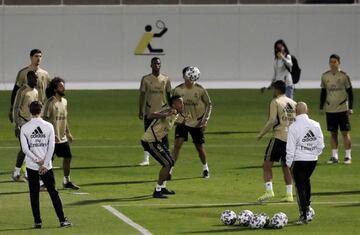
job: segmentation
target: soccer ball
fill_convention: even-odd
[[[223,212],[220,217],[221,222],[226,225],[232,225],[236,222],[237,218],[236,214],[235,212],[230,210],[227,210]]]
[[[288,222],[288,218],[286,214],[282,212],[280,212],[275,214],[274,214],[270,222],[270,226],[274,228],[279,229],[283,228]]]
[[[250,221],[254,214],[249,210],[245,210],[241,211],[238,215],[238,217],[237,217],[239,222],[241,226],[249,226]]]
[[[309,206],[309,209],[306,214],[307,222],[309,222],[313,220],[315,216],[315,212],[313,208]]]
[[[249,224],[250,228],[255,229],[259,229],[263,228],[266,224],[266,220],[265,216],[260,215],[256,214],[251,218],[251,219]]]
[[[200,78],[200,71],[197,67],[192,66],[188,67],[188,68],[185,73],[185,77],[191,81],[195,82],[196,81]]]
[[[263,212],[258,215],[259,216],[263,217],[263,220],[264,218],[266,222],[265,223],[264,227],[267,227],[268,226],[270,222],[270,218],[269,217],[266,213]]]

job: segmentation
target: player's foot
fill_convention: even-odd
[[[144,161],[140,163],[139,162],[139,166],[149,166],[150,165],[149,161]]]
[[[175,195],[175,191],[171,190],[169,190],[166,188],[162,188],[161,191],[162,194],[165,195]]]
[[[43,192],[47,191],[47,189],[45,185],[43,184],[41,185],[40,186],[40,190],[38,191]]]
[[[337,158],[331,157],[327,162],[327,164],[335,164],[339,163],[339,160]]]
[[[264,194],[258,198],[258,202],[264,202],[268,201],[275,196],[273,191],[272,190],[268,190],[264,193],[266,194]]]
[[[14,182],[20,182],[24,180],[22,178],[21,175],[14,175],[13,173],[12,178]]]
[[[65,184],[63,184],[64,189],[70,189],[77,190],[81,188],[75,184],[71,183],[73,182],[69,182]]]
[[[348,165],[352,163],[351,158],[345,158],[344,160],[344,164]]]
[[[210,175],[209,170],[204,170],[203,173],[203,178],[208,179],[206,178],[210,178]]]
[[[35,229],[41,229],[42,227],[42,223],[41,222],[39,223],[35,223],[34,226]]]
[[[293,202],[294,200],[293,195],[289,193],[279,201],[284,202]]]
[[[298,220],[293,223],[296,225],[303,225],[308,224],[308,222],[305,217],[301,215]]]
[[[153,193],[153,198],[164,199],[169,198],[160,191],[156,191],[156,189]]]
[[[66,218],[65,219],[63,222],[60,222],[60,227],[65,228],[72,227],[72,223]]]

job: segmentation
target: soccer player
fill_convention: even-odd
[[[15,123],[15,135],[19,140],[20,134],[20,128],[31,119],[31,114],[29,108],[30,104],[34,101],[38,101],[38,92],[36,88],[38,80],[38,76],[36,75],[34,71],[29,71],[27,74],[27,84],[21,87],[17,92],[14,102],[14,106],[12,115],[12,119]],[[21,181],[21,168],[25,158],[25,155],[21,149],[18,153],[14,171],[12,177],[15,182]],[[26,173],[25,171],[25,178],[27,178]]]
[[[349,77],[345,72],[340,70],[340,57],[335,54],[330,56],[329,62],[330,70],[322,74],[321,83],[320,110],[326,112],[327,129],[331,134],[331,141],[332,155],[327,164],[335,164],[339,162],[338,153],[338,129],[340,129],[344,141],[345,153],[344,164],[351,164],[351,139],[349,133],[351,129],[349,117],[353,112],[353,94],[352,85]]]
[[[17,92],[21,87],[27,84],[27,73],[30,71],[34,71],[38,77],[38,83],[36,87],[38,91],[39,100],[43,103],[45,103],[46,97],[46,88],[47,88],[50,81],[50,77],[48,72],[41,68],[40,69],[40,64],[42,60],[42,54],[41,50],[37,49],[33,49],[30,53],[30,57],[31,63],[30,65],[20,70],[17,75],[14,87],[12,92],[11,99],[11,106],[9,114],[9,119],[12,123],[13,122],[13,118],[12,113],[14,103]]]
[[[40,114],[41,114],[42,106],[40,102],[35,101],[30,104],[30,111],[32,115],[32,119],[22,127],[20,137],[22,149],[26,155],[26,169],[28,173],[28,181],[30,194],[31,206],[35,224],[35,228],[42,228],[42,222],[40,214],[39,195],[39,190],[40,186],[39,182],[39,178],[43,180],[53,204],[55,210],[61,227],[69,227],[73,225],[68,221],[64,215],[62,204],[61,200],[55,187],[55,183],[54,174],[52,170],[52,163],[51,159],[53,154],[55,142],[54,128],[51,124],[41,119]]]
[[[175,88],[173,92],[173,96],[179,96],[183,97],[185,106],[184,113],[185,118],[182,123],[178,123],[176,127],[173,154],[175,161],[177,160],[183,143],[188,140],[188,134],[190,134],[203,166],[203,178],[210,178],[208,163],[207,165],[206,152],[203,145],[205,143],[204,132],[211,114],[212,104],[206,89],[199,84],[194,82],[195,79],[191,78],[192,74],[187,75],[188,70],[192,67],[187,67],[182,70],[184,82]]]
[[[55,130],[55,149],[54,153],[59,157],[63,157],[63,170],[64,174],[63,187],[66,189],[80,189],[80,187],[71,182],[70,177],[70,168],[71,163],[72,155],[69,142],[72,142],[73,138],[69,128],[67,114],[68,116],[67,105],[67,100],[64,98],[65,94],[65,82],[62,78],[56,77],[50,82],[48,91],[50,96],[45,105],[43,113],[43,118],[52,124]]]
[[[179,116],[179,114],[183,112],[184,106],[183,99],[179,96],[173,96],[170,101],[170,107],[164,107],[159,111],[149,114],[149,118],[154,119],[150,125],[145,132],[141,140],[142,145],[144,149],[150,153],[162,166],[160,171],[159,176],[153,195],[154,198],[167,198],[166,194],[167,195],[171,195],[176,193],[175,192],[167,189],[166,186],[166,181],[169,177],[169,173],[175,162],[169,151],[167,145],[161,140],[166,136],[173,126]]]
[[[307,105],[303,102],[299,102],[296,107],[296,122],[290,125],[288,133],[286,149],[287,154],[286,161],[287,166],[292,169],[293,177],[297,191],[300,216],[296,224],[300,225],[308,223],[307,214],[310,208],[311,189],[310,178],[316,166],[318,158],[325,146],[323,138],[323,134],[319,123],[313,120],[309,119],[308,114],[307,116],[308,110]]]
[[[161,60],[157,57],[151,58],[151,63],[152,73],[144,76],[141,81],[140,89],[139,104],[139,119],[144,121],[145,130],[147,130],[153,120],[153,119],[148,116],[164,107],[168,106],[171,93],[171,84],[168,76],[160,73],[161,65]],[[149,154],[145,149],[144,154],[144,160],[139,164],[142,166],[149,166]],[[169,147],[167,134],[162,140],[167,147]]]
[[[265,185],[265,194],[258,198],[258,202],[264,202],[274,197],[274,194],[272,182],[273,175],[272,170],[273,163],[281,160],[282,167],[286,188],[286,196],[280,201],[287,202],[293,202],[292,185],[292,177],[289,169],[286,165],[286,148],[287,134],[289,125],[295,121],[295,108],[296,102],[285,96],[286,88],[285,82],[278,80],[273,83],[272,88],[273,86],[274,98],[270,104],[270,112],[268,120],[265,126],[257,136],[257,140],[260,140],[267,132],[271,130],[273,131],[273,135],[266,149],[263,167],[263,173]]]

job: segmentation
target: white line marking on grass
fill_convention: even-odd
[[[151,232],[140,225],[131,220],[131,219],[120,212],[111,206],[109,205],[103,205],[105,206],[101,206],[117,217],[127,224],[134,228],[142,234],[145,235],[152,235],[152,233]]]
[[[85,192],[74,192],[71,194],[78,195],[89,195],[89,193]]]
[[[208,207],[215,206],[213,207],[219,206],[217,207],[226,206],[243,206],[250,205],[248,206],[268,205],[272,206],[283,205],[291,205],[298,204],[295,202],[290,203],[286,202],[270,202],[266,203],[246,202],[237,202],[233,203],[222,203],[194,204],[188,203],[190,204],[120,204],[112,204],[112,206],[131,207],[180,207],[178,208],[185,207]],[[342,201],[325,201],[323,202],[313,202],[310,204],[317,205],[339,205],[356,204],[360,204],[360,201],[346,201],[348,202]]]

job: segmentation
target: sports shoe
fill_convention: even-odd
[[[71,183],[73,182],[69,182],[65,184],[63,184],[64,189],[70,189],[77,190],[81,188],[75,184]]]
[[[169,190],[166,188],[162,188],[161,191],[162,194],[165,195],[175,195],[175,191],[171,190]]]
[[[66,218],[65,219],[63,222],[60,222],[60,227],[65,228],[72,227],[72,223]]]
[[[339,163],[339,160],[333,157],[331,157],[327,162],[327,164],[335,164]]]
[[[167,196],[162,193],[162,191],[158,191],[154,190],[153,194],[153,198],[164,199],[169,198]]]
[[[42,227],[42,223],[41,222],[39,223],[35,223],[34,226],[35,229],[41,229]]]
[[[40,190],[40,192],[44,192],[48,190],[47,189],[45,185],[43,184],[41,185],[40,186],[39,192]]]
[[[303,225],[308,224],[308,222],[305,217],[301,215],[298,220],[297,220],[293,223],[296,225]]]
[[[286,193],[288,194],[279,201],[282,202],[293,202],[294,200],[293,195],[289,193]]]
[[[21,175],[14,175],[14,174],[11,176],[14,182],[21,182],[22,180],[22,179]]]
[[[344,159],[344,164],[348,165],[352,163],[351,158],[348,158],[348,157]]]
[[[149,166],[150,165],[149,161],[144,161],[140,163],[139,162],[139,166]]]
[[[258,198],[258,202],[265,202],[269,200],[275,196],[273,191],[271,190],[266,190],[265,194],[264,194]]]
[[[210,178],[209,170],[204,170],[203,173],[203,178],[207,178],[205,179]]]

